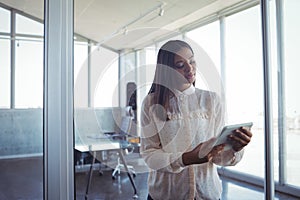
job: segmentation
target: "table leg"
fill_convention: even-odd
[[[127,166],[127,164],[124,158],[123,151],[121,148],[119,151],[119,155],[122,162],[124,166],[125,170],[126,171],[132,185],[134,190],[134,194],[133,198],[136,198],[134,199],[138,198],[137,191],[134,181]]]
[[[85,199],[86,200],[88,199],[88,195],[89,189],[91,183],[93,171],[93,166],[95,162],[96,156],[96,152],[93,152],[93,159],[90,167],[88,179],[86,190]]]

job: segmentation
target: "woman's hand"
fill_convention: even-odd
[[[182,156],[183,163],[184,165],[199,164],[205,163],[212,160],[214,156],[217,156],[224,148],[225,144],[223,144],[216,146],[211,149],[207,155],[201,158],[199,158],[199,151],[203,151],[208,149],[201,149],[204,144],[205,143],[201,143],[191,151],[184,153]]]
[[[219,144],[221,145],[214,146],[214,148],[203,158],[207,159],[207,162],[212,160],[213,158],[214,157],[218,155],[218,154],[222,152],[225,146],[225,144]]]
[[[239,151],[248,144],[251,140],[252,134],[251,130],[250,130],[245,127],[241,127],[243,128],[238,129],[233,132],[233,134],[229,135],[228,138],[229,143],[233,145],[232,146],[233,150],[238,151]]]

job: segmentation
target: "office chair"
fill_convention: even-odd
[[[133,119],[133,117],[130,113],[130,107],[126,107],[126,115],[122,117],[122,118],[120,126],[120,132],[117,134],[115,134],[111,135],[112,139],[115,140],[119,140],[122,148],[125,155],[132,153],[133,153],[134,149],[134,145],[131,143],[130,143],[128,139],[131,135],[131,131]],[[112,179],[115,179],[117,174],[120,174],[122,170],[125,170],[124,164],[121,161],[119,156],[118,155],[117,164],[113,171],[112,175]],[[129,171],[135,178],[136,174],[133,166],[129,165],[127,165],[127,167]]]

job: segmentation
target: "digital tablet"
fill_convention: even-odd
[[[230,134],[232,134],[233,131],[242,127],[248,127],[250,129],[253,125],[253,123],[251,122],[247,122],[249,123],[245,123],[230,125],[224,126],[224,127],[221,132],[221,133],[217,139],[217,140],[214,146],[221,144],[224,144],[225,142],[226,146],[225,145],[224,150],[227,150],[231,148],[231,146],[228,142],[227,144],[227,139]]]

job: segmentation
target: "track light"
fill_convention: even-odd
[[[164,14],[164,10],[161,6],[159,13],[159,16],[163,16]]]
[[[128,33],[128,28],[126,26],[124,29],[123,35],[127,35]]]

